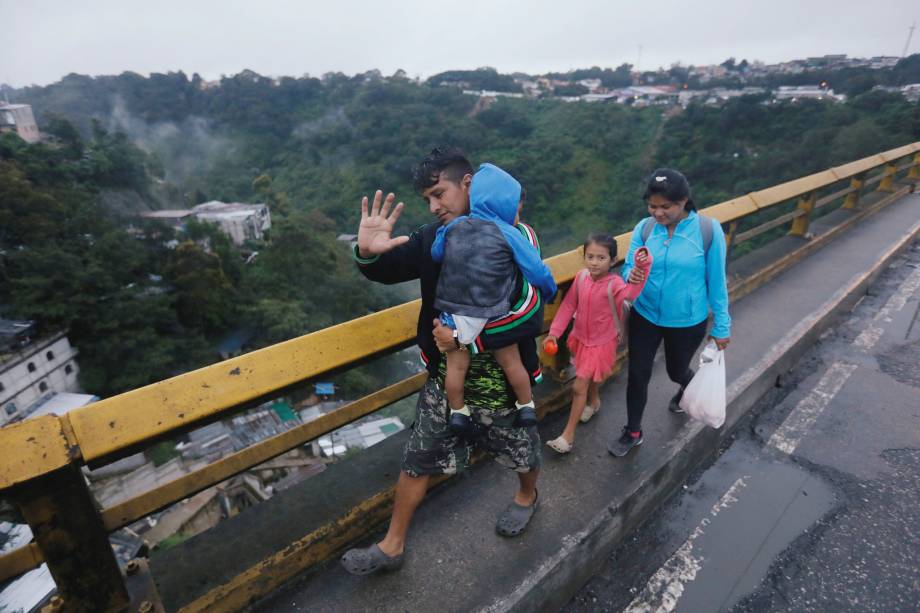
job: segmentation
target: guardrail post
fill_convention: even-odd
[[[850,187],[855,190],[846,195],[842,208],[845,209],[850,210],[858,208],[858,206],[865,180],[865,173],[860,173],[851,179]]]
[[[807,234],[810,223],[810,215],[813,210],[816,199],[816,192],[812,191],[799,198],[797,205],[797,210],[803,213],[793,220],[789,235],[803,237]]]
[[[898,168],[897,162],[896,161],[889,163],[885,166],[882,179],[877,187],[877,191],[888,192],[894,192],[894,178]]]
[[[65,611],[87,612],[120,611],[126,608],[130,602],[125,583],[93,499],[78,466],[71,464],[29,481],[15,488],[13,495],[31,529],[58,589]]]
[[[916,180],[920,179],[920,151],[914,155],[913,161],[913,165],[908,173],[907,178],[911,180]]]
[[[726,262],[728,262],[731,258],[732,251],[734,246],[734,241],[739,223],[738,220],[730,222],[728,234],[726,236]]]

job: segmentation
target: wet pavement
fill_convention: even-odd
[[[610,556],[565,608],[569,611],[917,611],[920,592],[920,412],[920,243],[915,242],[875,283],[849,316],[825,333],[815,345],[739,423],[714,462],[697,472],[681,490]]]

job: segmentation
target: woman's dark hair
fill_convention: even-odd
[[[416,191],[420,193],[436,184],[443,174],[446,179],[459,184],[463,177],[468,174],[473,175],[473,167],[461,149],[454,147],[436,147],[413,169],[412,174],[413,185]]]
[[[583,245],[583,253],[589,245],[593,243],[605,248],[609,251],[612,266],[617,256],[617,243],[613,236],[605,233],[590,233]]]
[[[673,169],[661,168],[655,170],[648,178],[643,198],[646,202],[654,194],[658,194],[672,202],[677,202],[685,198],[687,202],[684,208],[687,212],[697,210],[692,198],[689,182],[682,173]]]

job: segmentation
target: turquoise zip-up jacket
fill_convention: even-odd
[[[635,226],[626,260],[621,270],[624,279],[628,279],[636,249],[643,246],[642,229],[645,223],[655,224],[645,244],[653,256],[653,263],[644,289],[635,302],[634,307],[640,314],[654,324],[664,327],[688,327],[698,324],[706,319],[711,308],[714,322],[711,335],[717,338],[726,338],[731,336],[731,324],[725,267],[726,243],[721,225],[713,219],[712,241],[707,254],[704,249],[700,226],[700,216],[695,212],[690,212],[689,216],[677,224],[672,238],[668,238],[667,228],[646,217]]]

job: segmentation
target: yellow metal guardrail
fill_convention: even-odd
[[[424,382],[424,372],[350,403],[329,414],[261,442],[132,499],[98,512],[78,468],[82,464],[98,466],[127,455],[171,435],[176,435],[280,393],[297,384],[408,346],[414,341],[419,304],[416,300],[91,404],[60,417],[47,416],[0,428],[0,449],[5,450],[0,465],[0,490],[16,501],[33,530],[35,543],[0,557],[0,581],[47,562],[65,602],[77,609],[108,610],[126,606],[128,596],[106,534],[418,391]],[[728,225],[727,238],[729,248],[791,222],[790,235],[806,237],[813,211],[843,198],[842,209],[857,209],[860,196],[869,185],[879,184],[875,191],[893,191],[896,175],[906,170],[908,180],[920,180],[920,141],[704,208],[703,213]],[[583,264],[580,248],[546,260],[560,286],[571,281]],[[795,209],[739,233],[741,221],[795,199]],[[625,254],[632,234],[617,235],[618,253]],[[851,184],[819,198],[818,193],[847,179]]]

